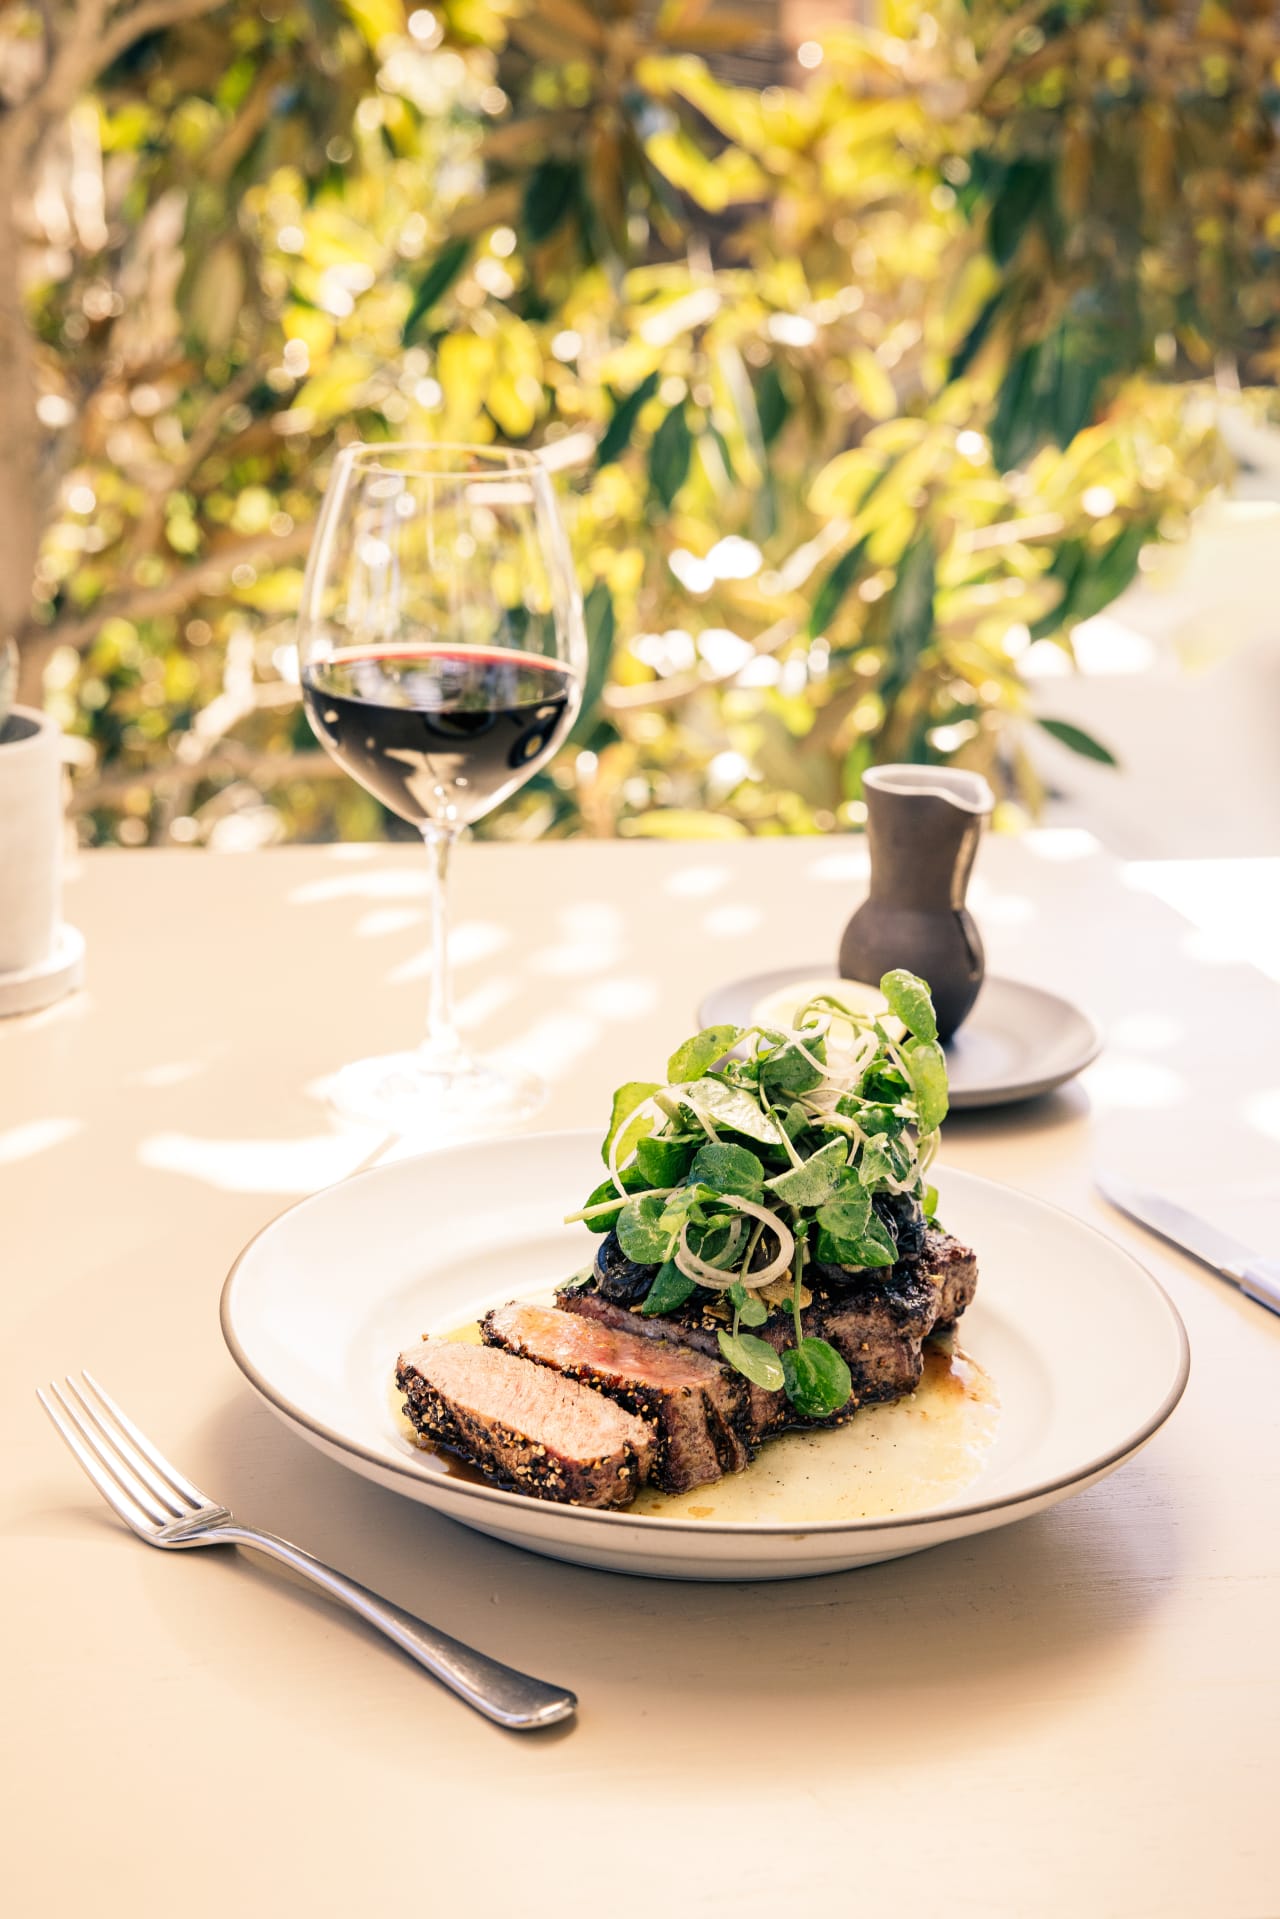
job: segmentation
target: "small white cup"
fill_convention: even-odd
[[[0,736],[0,976],[41,968],[52,957],[59,934],[62,850],[61,737],[56,723],[43,712],[15,706]]]

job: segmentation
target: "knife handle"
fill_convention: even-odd
[[[1252,1261],[1244,1268],[1240,1282],[1242,1290],[1251,1298],[1280,1315],[1280,1262],[1269,1260]]]

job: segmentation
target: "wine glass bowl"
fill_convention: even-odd
[[[426,1040],[416,1051],[343,1068],[332,1091],[340,1110],[396,1131],[470,1132],[497,1128],[535,1111],[546,1092],[530,1075],[505,1073],[466,1054],[454,1025],[448,977],[446,879],[450,848],[458,833],[510,796],[548,761],[571,730],[581,702],[587,654],[581,602],[549,475],[535,456],[515,450],[450,446],[356,445],[338,454],[321,511],[303,588],[297,640],[302,694],[312,729],[333,758],[393,812],[420,830],[431,853],[434,882],[431,999]]]

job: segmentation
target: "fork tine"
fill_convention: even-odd
[[[43,1391],[37,1389],[37,1396],[55,1428],[84,1471],[109,1505],[131,1529],[145,1537],[153,1536],[154,1528],[142,1508],[99,1466],[95,1457],[83,1446],[70,1426],[59,1414]]]
[[[98,1399],[120,1428],[172,1488],[198,1508],[217,1504],[185,1477],[151,1442],[108,1394],[88,1370],[84,1368],[83,1376]]]
[[[152,1529],[171,1523],[172,1515],[158,1502],[138,1476],[102,1433],[89,1426],[54,1383],[49,1390],[72,1421],[91,1452],[111,1476],[151,1520]]]
[[[117,1454],[123,1457],[139,1480],[167,1509],[170,1519],[185,1519],[191,1517],[192,1507],[179,1497],[127,1437],[114,1429],[108,1418],[94,1408],[74,1380],[68,1376],[65,1383],[84,1419],[101,1440]]]

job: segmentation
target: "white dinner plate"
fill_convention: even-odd
[[[958,1110],[1012,1103],[1044,1094],[1076,1075],[1096,1057],[1103,1041],[1096,1023],[1068,1000],[1036,986],[987,974],[972,1011],[946,1047],[951,1108]],[[726,982],[707,995],[698,1010],[699,1025],[748,1024],[759,1001],[794,982],[833,979],[830,963],[782,968]]]
[[[842,1570],[908,1553],[1027,1517],[1094,1483],[1131,1457],[1172,1413],[1189,1373],[1186,1333],[1170,1301],[1138,1262],[1100,1233],[1038,1199],[972,1175],[944,1171],[938,1181],[946,1227],[978,1252],[978,1296],[961,1323],[963,1345],[993,1379],[1000,1402],[999,1424],[978,1479],[937,1506],[868,1519],[794,1523],[718,1523],[561,1507],[450,1476],[444,1457],[416,1449],[399,1420],[392,1376],[398,1353],[428,1331],[443,1331],[512,1296],[542,1293],[589,1261],[595,1242],[583,1227],[561,1224],[601,1177],[598,1134],[571,1132],[469,1144],[376,1167],[301,1201],[264,1229],[242,1252],[223,1289],[222,1326],[229,1349],[253,1387],[293,1430],[341,1464],[500,1540],[583,1565],[652,1576],[722,1580],[794,1577]]]

